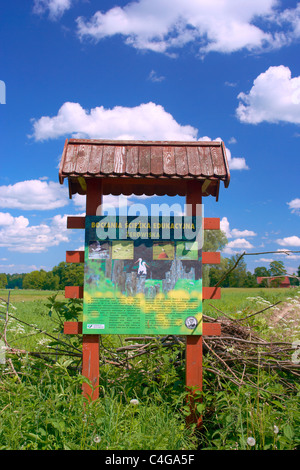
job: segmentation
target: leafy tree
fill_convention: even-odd
[[[246,264],[243,257],[239,262],[235,268],[231,271],[230,271],[235,265],[240,255],[236,254],[228,258],[222,258],[220,264],[210,268],[209,275],[210,285],[213,286],[217,284],[223,277],[227,273],[227,275],[220,285],[223,287],[257,287],[256,276],[249,271],[246,270]]]
[[[216,285],[227,271],[227,267],[228,263],[227,258],[221,258],[221,261],[219,265],[215,265],[209,268],[209,285],[213,286]],[[224,282],[220,285],[224,286]]]
[[[227,238],[224,232],[220,230],[204,230],[204,236],[203,251],[211,251],[209,252],[221,251],[225,246],[228,242]]]
[[[234,270],[230,272],[224,282],[228,284],[228,286],[233,287],[243,287],[247,277],[246,267],[246,263],[243,258],[242,258],[237,265]],[[240,255],[236,254],[229,258],[227,264],[227,271],[234,267]]]
[[[208,252],[213,252],[220,251],[224,248],[228,241],[226,236],[224,232],[220,230],[204,230],[204,236],[203,251]],[[218,267],[214,265],[203,265],[202,271],[203,285],[207,286],[212,285],[212,280],[210,274],[210,270]],[[213,277],[217,274],[213,273],[212,276]]]
[[[246,276],[246,278],[244,282],[244,286],[242,287],[247,287],[251,288],[252,287],[256,287],[258,286],[255,274],[253,274],[249,271],[247,271]]]
[[[286,274],[287,272],[282,261],[271,261],[269,267],[270,265],[269,271],[271,276],[278,276]]]
[[[23,280],[26,274],[24,273],[20,274],[16,273],[12,274],[7,274],[7,288],[10,289],[22,289],[23,285]]]
[[[299,279],[298,279],[295,277],[291,277],[290,280],[290,285],[292,286],[296,286],[300,285]],[[297,274],[293,273],[293,276],[297,276]],[[299,275],[298,273],[298,277],[300,277]]]
[[[264,267],[256,267],[254,270],[254,275],[257,277],[266,277],[270,276],[270,272],[267,268],[263,266]]]
[[[38,271],[36,270],[26,274],[23,281],[23,288],[26,289],[43,289],[46,279],[46,275],[47,275],[46,271],[42,270]]]
[[[58,275],[54,275],[52,271],[50,271],[46,273],[45,283],[44,281],[43,289],[48,290],[58,290],[59,288],[59,279]]]
[[[6,274],[2,273],[0,275],[0,288],[5,288],[7,284],[8,280],[7,282],[7,278]]]
[[[62,262],[58,264],[60,265],[54,267],[52,271],[54,276],[57,276],[59,280],[59,289],[64,289],[64,286],[83,285],[84,273],[84,268],[83,264],[71,263]]]

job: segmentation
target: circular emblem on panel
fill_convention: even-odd
[[[196,328],[196,327],[198,323],[196,318],[192,316],[190,316],[186,318],[185,323],[186,327],[190,329],[192,329]]]

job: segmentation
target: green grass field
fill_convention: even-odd
[[[10,291],[10,302],[13,303],[33,301],[45,301],[48,297],[54,293],[53,291],[42,290],[24,289],[14,289],[9,291],[8,289],[0,289],[0,298],[3,298],[6,302],[8,298],[8,294]],[[59,290],[58,297],[60,299],[64,299],[64,292]]]
[[[71,341],[73,346],[80,349],[80,337],[66,337],[62,332],[63,315],[70,313],[71,303],[65,301],[63,291],[51,302],[47,299],[57,293],[48,291],[14,290],[10,293],[10,315],[5,334],[10,347],[21,349],[23,353],[7,354],[7,362],[0,364],[0,450],[11,450],[192,450],[202,449],[225,450],[300,450],[299,381],[283,369],[278,372],[260,369],[255,364],[250,367],[245,384],[239,385],[211,373],[211,368],[216,366],[215,357],[210,353],[204,355],[204,367],[202,400],[198,410],[203,415],[204,427],[201,434],[195,433],[194,428],[186,426],[185,417],[188,412],[186,401],[184,361],[179,360],[184,349],[180,344],[171,349],[163,348],[132,360],[130,352],[116,353],[116,348],[126,344],[124,337],[104,335],[101,340],[100,360],[100,399],[84,405],[81,389],[83,379],[80,374],[80,358],[58,354],[64,347],[55,340]],[[225,315],[239,320],[280,301],[278,305],[250,318],[246,323],[267,340],[274,338],[278,341],[300,341],[300,289],[239,289],[223,288],[221,300],[204,300],[203,313],[214,318]],[[4,335],[7,289],[0,291],[0,334]],[[123,368],[116,366],[119,357],[131,366]],[[48,356],[33,356],[28,352],[48,352]],[[245,372],[232,365],[240,376]],[[282,308],[286,313],[281,319]]]
[[[222,288],[221,300],[208,301],[221,305],[227,305],[232,307],[240,305],[240,303],[246,300],[248,296],[254,297],[258,295],[262,295],[271,299],[284,299],[290,295],[294,295],[299,288],[296,287],[287,289],[279,288]],[[32,301],[43,301],[56,292],[52,291],[27,289],[16,289],[14,290],[10,290],[10,299],[12,303]],[[0,289],[0,297],[7,301],[9,290],[5,289]],[[58,291],[58,299],[60,300],[64,299],[64,291]]]

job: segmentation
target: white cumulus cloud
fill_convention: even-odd
[[[5,208],[28,210],[47,210],[60,208],[68,204],[68,191],[58,183],[38,180],[27,180],[25,181],[18,182],[12,185],[0,186],[0,207]]]
[[[230,229],[230,225],[227,217],[223,217],[220,222],[220,227],[222,231],[226,234],[227,238],[251,237],[258,235],[254,232],[254,231],[246,229],[242,230],[234,228],[235,229]]]
[[[238,119],[242,122],[253,124],[257,124],[265,121],[273,123],[284,122],[300,124],[300,76],[292,78],[291,70],[285,66],[281,65],[279,66],[271,66],[269,69],[262,73],[254,80],[253,85],[249,93],[241,93],[237,96],[240,102],[236,112]]]
[[[287,203],[292,213],[296,213],[300,215],[300,198],[297,198]]]
[[[244,49],[251,51],[267,48],[277,48],[289,43],[297,36],[298,23],[294,21],[298,9],[280,10],[281,6],[277,0],[245,0],[241,1],[231,0],[222,1],[218,0],[151,0],[130,1],[124,7],[114,6],[105,12],[99,10],[89,19],[81,17],[77,18],[78,34],[80,38],[88,37],[98,41],[102,39],[116,35],[120,35],[127,44],[138,49],[151,50],[157,52],[165,53],[190,43],[196,44],[200,52],[204,54],[213,51],[228,53]]]
[[[40,15],[44,14],[45,12],[49,12],[49,18],[52,20],[56,20],[60,18],[65,12],[71,8],[73,0],[34,0],[33,13]]]
[[[233,237],[251,237],[256,236],[256,233],[253,231],[249,230],[245,229],[247,230],[232,229],[231,233]]]
[[[293,235],[295,236],[286,237],[281,239],[277,239],[277,243],[282,246],[300,246],[300,237]]]
[[[194,127],[187,125],[181,125],[161,106],[151,102],[130,108],[128,107],[117,106],[111,109],[106,109],[102,106],[92,108],[91,111],[83,109],[79,103],[66,102],[61,107],[58,112],[57,116],[51,117],[45,116],[35,121],[33,125],[34,131],[33,137],[37,140],[43,140],[60,137],[64,135],[71,135],[78,138],[138,139],[145,140],[195,140],[197,131]]]
[[[230,224],[227,217],[223,217],[220,222],[220,228],[225,234],[228,239],[234,238],[234,240],[230,241],[224,248],[222,252],[225,254],[229,254],[232,255],[240,252],[246,250],[253,248],[253,245],[244,237],[253,237],[257,235],[254,231],[246,229],[242,230],[236,228],[232,229],[230,228]]]
[[[60,243],[69,241],[67,234],[67,225],[66,223],[67,215],[62,216],[58,215],[52,218],[49,224],[42,223],[38,225],[30,225],[29,220],[23,216],[15,217],[8,213],[4,213],[0,212],[0,247],[6,248],[10,251],[26,253],[37,253],[46,252],[50,247],[59,245]]]
[[[253,246],[250,242],[243,238],[239,238],[237,239],[232,241],[227,244],[222,251],[222,253],[230,255],[232,255],[243,252],[244,251],[253,248]]]
[[[249,168],[244,157],[233,157],[232,159],[231,152],[226,146],[226,152],[228,163],[230,170],[245,170],[249,169]]]
[[[230,229],[230,225],[228,220],[227,217],[223,217],[220,221],[220,228],[225,234],[227,238],[231,238],[232,237]]]

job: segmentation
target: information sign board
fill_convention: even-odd
[[[83,334],[117,334],[202,335],[202,277],[201,273],[202,217],[175,216],[161,217],[145,216],[87,216],[85,232],[85,262],[84,285]]]

